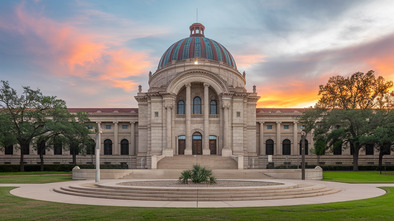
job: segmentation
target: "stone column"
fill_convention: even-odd
[[[209,126],[209,84],[205,83],[204,84],[204,129],[203,148],[203,155],[210,155],[209,142],[209,133],[210,135]]]
[[[274,150],[274,155],[282,155],[281,146],[281,133],[280,135],[281,131],[280,126],[281,126],[281,122],[276,122],[277,124],[277,132],[276,136],[277,134],[276,149],[275,147],[276,151],[276,153]]]
[[[298,135],[297,137],[298,131],[298,126],[297,122],[294,122],[293,129],[293,146],[291,155],[299,155],[297,151],[298,150],[297,146],[298,148]]]
[[[260,122],[260,155],[266,155],[264,144],[264,122]]]
[[[185,85],[186,87],[186,103],[185,107],[186,119],[186,133],[185,131],[186,139],[186,144],[185,155],[192,155],[192,143],[191,124],[191,84],[189,83]]]
[[[113,151],[113,155],[120,155],[120,151],[118,137],[118,122],[116,121],[112,122],[114,123],[114,140]]]
[[[130,131],[131,129],[130,136],[131,134],[130,139],[130,145],[129,143],[130,147],[130,155],[136,155],[137,152],[135,144],[135,122],[130,122]]]
[[[166,111],[166,147],[164,151],[163,149],[163,155],[168,156],[173,156],[172,141],[171,143],[172,135],[172,104],[167,104],[165,105]]]
[[[223,132],[224,137],[223,142],[222,156],[231,156],[232,154],[229,143],[230,142],[229,135],[230,137],[229,124],[229,112],[230,104],[226,103],[224,103],[223,105],[223,109],[224,125]]]

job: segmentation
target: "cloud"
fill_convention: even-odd
[[[92,95],[100,96],[104,92],[103,88],[109,93],[114,93],[112,87],[119,88],[127,92],[136,90],[138,82],[134,81],[133,77],[145,76],[153,65],[151,57],[147,50],[135,50],[129,47],[123,46],[130,38],[126,38],[124,32],[119,36],[114,36],[101,30],[85,29],[73,22],[67,21],[59,22],[45,16],[38,12],[29,10],[25,3],[20,3],[15,9],[13,14],[9,17],[0,16],[0,34],[4,33],[2,41],[12,44],[4,46],[4,52],[0,54],[2,58],[10,55],[5,53],[13,51],[17,55],[24,55],[18,58],[22,63],[27,63],[31,62],[43,70],[45,70],[42,77],[66,80],[68,86],[73,87],[82,93],[87,92]],[[65,99],[72,101],[79,98],[70,97]],[[25,56],[26,62],[20,60],[20,59]],[[143,32],[135,36],[144,36]],[[112,23],[115,18],[112,15]],[[102,87],[104,85],[108,85],[110,87]],[[92,13],[97,16],[98,12]],[[70,92],[62,92],[66,94]],[[105,16],[100,14],[101,17]]]
[[[317,52],[266,58],[265,62],[254,66],[253,71],[249,71],[249,78],[254,79],[257,86],[259,95],[262,97],[258,103],[259,107],[282,107],[309,106],[318,100],[318,85],[325,84],[329,77],[336,75],[349,75],[359,71],[364,72],[375,69],[376,75],[383,76],[388,81],[394,81],[394,56],[391,51],[394,51],[394,33],[375,40],[352,46],[330,50],[324,50]]]

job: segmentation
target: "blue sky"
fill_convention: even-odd
[[[389,0],[371,1],[317,1],[313,0],[245,1],[88,1],[79,0],[59,1],[46,0],[26,1],[2,0],[0,4],[0,80],[8,80],[13,87],[20,89],[22,84],[41,89],[45,95],[55,95],[66,101],[69,107],[136,107],[135,95],[139,84],[143,85],[143,91],[147,90],[148,73],[156,71],[160,57],[171,44],[189,35],[188,27],[196,21],[196,8],[198,8],[198,21],[206,26],[205,36],[221,43],[231,52],[236,61],[240,72],[247,71],[247,88],[250,92],[254,83],[261,97],[258,107],[304,107],[312,105],[318,98],[318,85],[325,83],[331,75],[347,75],[359,71],[366,72],[371,69],[388,80],[394,80],[394,2]]]

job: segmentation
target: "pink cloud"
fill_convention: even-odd
[[[15,10],[16,17],[12,19],[15,24],[7,25],[0,21],[0,28],[13,32],[17,32],[24,37],[27,53],[34,57],[35,62],[49,70],[51,75],[58,76],[76,77],[93,82],[98,85],[111,83],[111,86],[120,88],[126,91],[130,91],[136,88],[137,83],[130,79],[130,77],[139,76],[148,72],[148,68],[152,66],[147,52],[134,50],[123,47],[119,49],[122,42],[117,42],[118,45],[114,45],[114,42],[105,41],[105,39],[111,39],[111,35],[84,30],[67,22],[59,22],[43,16],[39,14],[30,13],[22,2]],[[89,85],[89,87],[94,87],[94,85]]]

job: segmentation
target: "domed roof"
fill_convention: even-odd
[[[224,63],[234,68],[236,68],[235,60],[230,53],[224,46],[217,42],[204,36],[204,32],[205,28],[201,23],[195,23],[190,26],[190,37],[180,40],[169,47],[162,56],[159,63],[158,68],[162,68],[173,61],[179,61],[188,59],[201,58]]]

